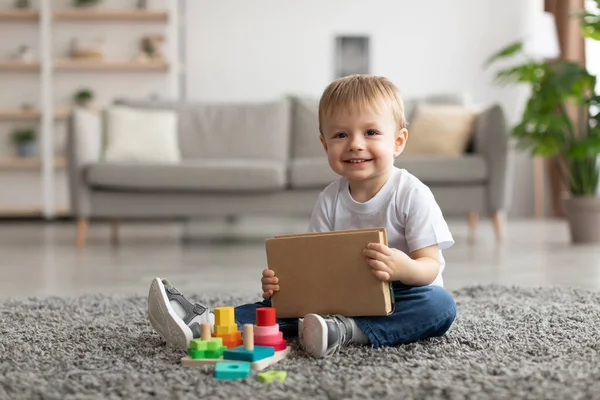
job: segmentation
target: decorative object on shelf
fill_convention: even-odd
[[[104,60],[104,46],[105,40],[102,38],[97,38],[85,40],[80,38],[74,38],[71,42],[71,52],[70,56],[75,59],[96,60]]]
[[[101,2],[101,0],[73,0],[73,5],[76,7],[89,7],[94,6]]]
[[[31,128],[18,128],[13,131],[11,136],[11,140],[16,147],[17,155],[22,158],[30,158],[35,157],[36,153],[36,133],[35,129]]]
[[[158,34],[156,35],[149,35],[142,37],[141,42],[141,48],[136,60],[141,62],[156,61],[164,60],[164,58],[162,46],[164,42],[164,36]]]
[[[13,59],[16,60],[24,62],[28,62],[28,63],[33,61],[33,55],[31,47],[27,45],[20,45],[16,51],[13,56]]]
[[[93,101],[94,97],[94,93],[91,89],[85,88],[77,91],[74,96],[74,100],[77,105],[83,107],[89,107],[90,103]]]
[[[35,108],[32,104],[28,103],[23,103],[21,106],[21,110],[26,112],[30,112],[35,110]]]
[[[148,0],[138,0],[137,3],[137,8],[140,10],[147,10],[148,8]]]
[[[29,0],[15,0],[14,5],[15,8],[20,9],[29,9],[31,6],[31,1]]]
[[[577,62],[555,58],[559,55],[554,18],[549,12],[540,16],[541,31],[526,40],[513,43],[493,54],[487,61],[488,65],[497,61],[517,57],[519,64],[503,68],[496,75],[499,84],[527,84],[531,90],[519,123],[513,128],[512,133],[519,148],[528,150],[534,155],[546,157],[558,156],[561,178],[569,189],[569,195],[564,197],[563,203],[573,243],[600,243],[600,93],[598,93],[597,78]],[[590,12],[574,12],[580,17],[581,31],[585,37],[600,41],[600,11]],[[557,49],[554,60],[539,50],[531,52],[531,46],[546,42],[549,38],[554,38],[555,43],[542,45],[540,50]],[[600,8],[600,0],[594,0]]]

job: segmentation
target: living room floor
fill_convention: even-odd
[[[0,226],[0,298],[54,295],[68,296],[87,293],[146,294],[152,278],[158,276],[168,279],[184,293],[202,293],[211,294],[224,291],[239,294],[258,294],[260,290],[259,276],[266,265],[264,238],[280,233],[304,231],[308,221],[279,219],[266,220],[246,219],[229,226],[218,221],[176,222],[123,222],[120,227],[119,244],[113,247],[109,238],[110,226],[107,222],[91,222],[88,234],[88,245],[81,251],[74,246],[75,225],[72,221],[42,222],[3,222]],[[445,285],[450,290],[470,285],[490,283],[527,286],[572,286],[600,290],[600,246],[576,246],[570,245],[566,223],[560,220],[542,220],[508,221],[504,243],[496,245],[490,221],[483,220],[479,222],[477,244],[470,243],[466,219],[448,219],[456,241],[455,246],[444,252],[447,264],[444,275]],[[235,239],[218,239],[226,231]]]

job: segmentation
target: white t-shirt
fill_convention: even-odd
[[[416,250],[436,244],[439,246],[441,266],[438,275],[432,285],[443,286],[442,273],[445,267],[445,260],[441,252],[454,244],[453,238],[430,189],[417,178],[406,170],[393,167],[389,179],[374,197],[363,203],[357,202],[351,197],[347,179],[341,176],[326,187],[320,194],[313,210],[308,232],[319,232],[377,227],[386,227],[388,246],[402,251],[408,254]]]

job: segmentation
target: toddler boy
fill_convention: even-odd
[[[442,252],[455,243],[431,190],[409,172],[394,166],[394,159],[402,153],[408,138],[408,134],[403,102],[397,88],[386,78],[367,75],[353,75],[335,80],[325,90],[319,103],[319,119],[320,139],[332,170],[341,176],[321,191],[312,213],[309,232],[386,227],[389,246],[373,243],[362,251],[374,275],[382,281],[392,281],[396,305],[395,311],[390,316],[349,318],[341,315],[325,316],[310,314],[301,319],[282,319],[277,322],[286,337],[299,335],[301,344],[310,355],[317,358],[329,356],[350,343],[369,344],[375,347],[390,346],[442,335],[449,329],[456,316],[455,302],[443,286],[442,273],[446,264]],[[170,346],[186,350],[190,339],[200,337],[200,323],[213,320],[212,312],[206,306],[191,303],[167,281],[156,278],[151,284],[148,301],[148,313],[151,324]],[[272,270],[264,269],[261,280],[264,300],[234,308],[237,325],[255,322],[256,308],[270,306],[270,297],[279,289],[277,278]]]

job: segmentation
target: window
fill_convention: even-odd
[[[586,62],[586,67],[591,74],[598,76],[600,76],[600,41],[587,38],[585,40]],[[586,0],[586,9],[591,12],[599,12],[597,4],[594,0]],[[600,90],[600,78],[597,83],[596,90],[598,93]]]

